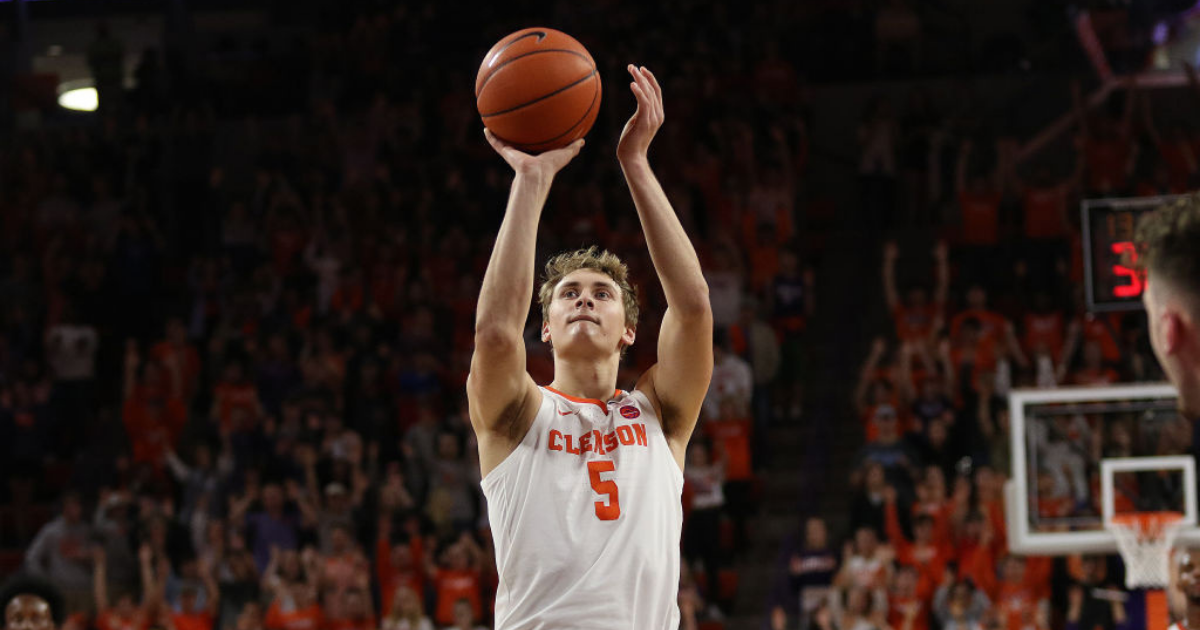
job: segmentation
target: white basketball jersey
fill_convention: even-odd
[[[578,399],[542,387],[543,401],[527,434],[515,450],[480,483],[487,500],[499,576],[495,607],[496,630],[635,628],[639,630],[676,630],[679,620],[677,597],[680,568],[679,547],[682,524],[683,474],[674,458],[649,400],[642,392],[616,392],[609,401]]]

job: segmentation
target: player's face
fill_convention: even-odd
[[[22,594],[13,598],[7,605],[5,609],[5,630],[53,630],[54,624],[49,604],[43,599],[34,595]]]
[[[580,269],[565,276],[555,288],[548,312],[548,320],[543,324],[542,339],[552,343],[557,356],[606,354],[619,352],[622,347],[634,343],[634,330],[625,324],[625,311],[620,290],[613,279],[603,273],[588,269]]]
[[[1178,569],[1178,587],[1191,603],[1200,604],[1200,550],[1190,550],[1185,553],[1181,554]]]

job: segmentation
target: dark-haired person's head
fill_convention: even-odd
[[[922,514],[914,518],[913,523],[914,537],[917,543],[925,545],[929,544],[933,542],[934,526],[935,524],[933,518],[926,514]]]
[[[83,509],[82,500],[79,494],[73,491],[69,491],[61,497],[61,503],[62,515],[67,522],[72,523],[79,522],[83,517]]]
[[[62,597],[55,587],[46,581],[31,577],[23,576],[10,579],[0,590],[0,601],[4,606],[4,630],[53,630],[61,625],[65,618],[65,609]]]
[[[979,318],[973,317],[967,317],[961,322],[957,342],[961,347],[972,346],[978,343],[982,334],[982,324]]]
[[[1200,549],[1189,549],[1174,556],[1178,566],[1176,584],[1179,590],[1183,592],[1189,603],[1189,606],[1200,605]]]
[[[1146,284],[1143,297],[1148,319],[1151,345],[1165,373],[1179,391],[1179,408],[1190,416],[1200,416],[1200,194],[1191,194],[1158,209],[1142,218],[1139,223],[1136,238],[1139,245],[1140,265],[1146,273]]]
[[[929,302],[929,293],[925,286],[920,284],[910,284],[905,291],[905,305],[909,308],[917,309],[925,307]]]

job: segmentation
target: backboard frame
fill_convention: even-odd
[[[1012,467],[1010,480],[1005,484],[1005,508],[1008,544],[1010,551],[1017,554],[1051,556],[1079,553],[1117,553],[1115,537],[1105,529],[1090,531],[1046,532],[1030,531],[1025,408],[1028,404],[1141,400],[1177,398],[1177,389],[1168,383],[1154,383],[1099,387],[1065,387],[1053,389],[1016,389],[1009,393],[1011,462]],[[1193,524],[1182,531],[1177,539],[1182,543],[1200,543],[1200,528],[1195,527],[1195,477],[1193,464],[1190,480],[1185,470],[1185,483],[1191,484],[1192,510]]]
[[[1101,482],[1103,522],[1106,528],[1112,523],[1114,515],[1114,477],[1116,473],[1129,472],[1141,472],[1161,470],[1181,470],[1185,488],[1196,488],[1195,458],[1186,455],[1172,456],[1109,458],[1101,460]],[[1197,520],[1197,498],[1195,492],[1184,492],[1183,527],[1195,527]]]

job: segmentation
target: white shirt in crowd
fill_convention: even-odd
[[[59,324],[52,327],[47,334],[47,359],[58,381],[81,381],[95,378],[95,358],[98,345],[98,337],[95,329],[89,325]]]
[[[714,365],[709,387],[703,405],[705,415],[709,418],[718,418],[722,407],[726,400],[732,399],[739,402],[738,413],[745,415],[750,411],[748,407],[753,391],[753,372],[749,364],[742,358],[729,352],[724,352]]]

